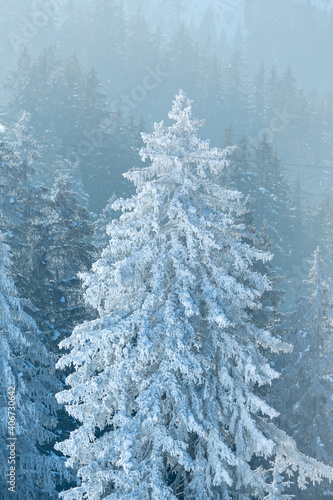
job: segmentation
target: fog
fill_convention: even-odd
[[[265,297],[267,307],[275,312],[268,322],[285,339],[293,329],[289,322],[282,334],[279,328],[299,298],[297,285],[310,277],[311,257],[319,246],[329,284],[333,271],[333,0],[133,0],[2,0],[0,23],[0,136],[2,157],[0,227],[12,249],[14,265],[13,278],[19,294],[34,304],[33,315],[41,329],[48,329],[51,348],[57,351],[56,340],[67,336],[78,323],[95,317],[90,309],[83,312],[83,292],[76,273],[88,271],[109,240],[104,227],[121,214],[109,204],[119,197],[130,198],[136,189],[123,174],[131,169],[144,168],[138,152],[143,146],[142,132],[153,133],[156,121],[171,125],[168,113],[180,88],[192,102],[193,116],[206,121],[198,133],[214,147],[236,146],[229,158],[229,164],[218,177],[219,186],[240,191],[248,207],[253,233],[260,235],[262,248],[275,254],[269,271],[264,267],[274,284],[275,296]],[[333,466],[333,440],[327,437],[322,457],[314,444],[299,436],[293,434],[301,451]],[[78,217],[75,231],[65,233],[73,239],[54,243],[62,230],[58,217],[66,212],[67,219]],[[6,170],[5,163],[16,165],[18,156],[26,166],[27,183],[20,196],[16,183],[20,170]],[[58,318],[55,306],[43,315],[43,308],[62,301],[68,303],[68,311]],[[310,490],[315,496],[299,496],[295,498],[323,498],[333,493],[326,487]],[[44,220],[41,199],[55,212]],[[281,370],[288,366],[288,359],[273,359]],[[61,247],[64,253],[55,257],[47,252]],[[37,275],[41,278],[35,286],[28,278]],[[282,428],[292,434],[285,420],[281,416]],[[287,400],[277,397],[279,411]],[[58,181],[59,174],[69,176],[66,181]],[[328,402],[324,412],[330,412]]]
[[[331,91],[333,68],[331,63],[333,39],[333,17],[329,2],[224,0],[208,2],[144,1],[139,5],[133,1],[107,2],[53,0],[48,2],[19,1],[12,5],[2,2],[1,31],[1,59],[3,122],[16,119],[24,103],[36,126],[37,140],[48,143],[51,134],[59,138],[63,132],[51,123],[41,125],[40,113],[47,120],[47,96],[52,80],[66,60],[75,56],[83,78],[94,68],[96,79],[80,98],[80,124],[65,104],[67,127],[75,120],[75,144],[65,145],[73,148],[98,126],[101,116],[94,121],[87,111],[95,92],[106,95],[99,97],[100,114],[120,111],[126,121],[132,115],[138,123],[142,118],[145,129],[151,130],[154,122],[165,118],[174,96],[181,87],[193,101],[197,115],[207,120],[204,135],[216,145],[224,145],[225,130],[231,125],[235,144],[246,133],[254,144],[265,132],[282,162],[286,163],[286,175],[292,184],[299,178],[309,198],[319,201],[315,194],[322,196],[331,192],[332,180],[329,170],[311,167],[331,164]],[[23,68],[22,53],[28,50],[30,67]],[[56,56],[50,55],[43,69],[43,60],[51,47]],[[72,62],[73,77],[79,77]],[[74,89],[67,89],[66,100]],[[56,111],[61,112],[62,99]],[[74,80],[76,85],[85,85]]]

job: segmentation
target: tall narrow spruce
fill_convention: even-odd
[[[163,123],[156,124],[153,134],[142,134],[146,145],[141,151],[142,160],[151,159],[145,168],[132,170],[124,176],[135,184],[136,194],[130,199],[116,201],[113,206],[123,214],[109,225],[110,242],[90,274],[83,275],[87,302],[99,311],[99,319],[79,325],[60,346],[71,350],[58,361],[59,368],[75,367],[67,378],[68,389],[58,394],[58,399],[82,425],[57,447],[68,457],[68,464],[77,469],[82,485],[61,494],[65,499],[150,500],[185,500],[275,498],[285,470],[297,471],[300,488],[305,486],[305,478],[319,479],[321,475],[333,477],[331,469],[301,455],[296,449],[292,440],[270,422],[278,413],[257,395],[257,387],[270,383],[278,375],[271,367],[264,353],[289,349],[288,345],[253,323],[251,311],[260,308],[260,298],[270,287],[268,279],[253,269],[255,261],[267,262],[271,256],[251,245],[246,225],[241,222],[247,210],[239,192],[226,189],[213,182],[213,178],[226,164],[230,148],[221,150],[208,147],[210,142],[198,139],[195,132],[202,123],[192,117],[190,102],[182,92],[177,95],[169,116],[175,123],[167,128]],[[266,459],[275,460],[273,469]]]

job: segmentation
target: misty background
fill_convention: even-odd
[[[141,164],[138,152],[142,145],[141,132],[152,131],[154,122],[165,120],[174,95],[181,89],[192,99],[194,115],[205,120],[205,127],[199,132],[215,146],[241,145],[235,154],[236,168],[231,167],[221,181],[248,196],[256,226],[260,230],[266,227],[279,273],[286,276],[285,288],[308,275],[307,259],[319,243],[332,270],[332,199],[333,177],[332,146],[333,120],[332,83],[333,13],[332,2],[323,0],[281,0],[277,1],[217,0],[206,2],[179,0],[143,0],[139,5],[133,0],[67,0],[32,1],[18,0],[14,5],[1,1],[0,39],[1,98],[0,132],[5,144],[12,142],[13,128],[24,112],[29,113],[38,152],[35,161],[35,183],[43,183],[50,189],[60,172],[70,174],[87,207],[97,219],[104,209],[104,220],[116,216],[104,207],[115,197],[132,195],[133,189],[121,174]],[[266,172],[263,165],[273,165],[276,176]],[[278,260],[283,253],[284,262]]]
[[[116,198],[132,196],[135,187],[121,175],[134,167],[140,167],[141,132],[153,132],[154,123],[163,120],[169,125],[168,113],[179,88],[193,101],[193,115],[206,121],[198,133],[217,147],[236,145],[228,166],[218,179],[219,184],[242,191],[250,210],[246,224],[260,235],[262,248],[275,254],[272,264],[258,271],[269,274],[275,290],[266,297],[262,314],[256,321],[272,327],[280,324],[280,314],[294,307],[296,284],[308,277],[310,269],[309,258],[319,244],[328,278],[333,278],[333,0],[327,0],[106,0],[17,0],[13,2],[0,1],[0,149],[1,156],[0,227],[12,249],[14,282],[24,306],[43,332],[48,350],[59,355],[58,341],[69,336],[75,326],[96,316],[84,303],[83,290],[77,273],[89,270],[109,240],[104,227],[119,214],[109,206]],[[327,439],[327,456],[321,457],[322,445],[297,441],[300,450],[332,465],[333,444],[325,422],[332,422],[327,409],[323,426]],[[63,412],[60,416],[59,435],[66,436],[74,424]],[[298,498],[320,498],[333,494],[326,483],[325,489],[312,490],[319,496]],[[286,332],[302,331],[303,316]],[[304,348],[304,353],[309,352],[304,335]]]
[[[231,127],[231,143],[237,143],[246,133],[252,145],[266,135],[280,159],[293,189],[298,181],[309,204],[317,204],[323,196],[331,194],[332,182],[331,158],[332,118],[332,82],[333,10],[329,1],[282,0],[278,1],[225,0],[206,2],[144,0],[139,4],[133,0],[115,1],[32,1],[18,0],[14,5],[1,1],[1,89],[2,123],[8,128],[23,109],[32,114],[32,124],[46,157],[58,154],[71,161],[80,160],[79,170],[85,181],[85,189],[90,193],[93,210],[100,210],[113,191],[119,193],[119,174],[139,159],[124,143],[128,140],[136,151],[141,129],[151,130],[154,122],[165,118],[171,101],[181,87],[193,101],[195,114],[207,120],[203,134],[215,145],[223,146],[227,129]],[[99,131],[108,119],[108,131],[122,123],[122,130],[118,130],[119,150],[116,163],[110,158],[109,141],[100,138]],[[95,185],[100,187],[101,176],[111,177],[107,189],[103,178],[103,193],[96,194],[92,183],[85,178],[99,175]],[[130,132],[121,139],[121,132],[128,128]],[[49,163],[44,165],[44,170],[54,170]]]

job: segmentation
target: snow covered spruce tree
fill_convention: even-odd
[[[42,261],[47,262],[50,276],[48,283],[42,282],[33,299],[44,312],[45,322],[50,332],[54,333],[53,338],[60,334],[62,339],[70,333],[76,325],[85,320],[90,318],[87,308],[85,308],[82,287],[77,275],[79,271],[88,271],[96,255],[94,248],[89,241],[92,235],[93,231],[90,221],[90,214],[83,204],[79,194],[75,189],[75,184],[71,176],[67,174],[59,174],[51,192],[49,216],[45,223],[47,230],[47,240],[41,238],[39,247],[41,251]],[[36,234],[36,242],[38,245],[38,234]],[[42,304],[41,295],[44,299]]]
[[[295,306],[286,316],[285,320],[280,326],[285,332],[289,332],[288,338],[294,346],[294,350],[291,356],[286,356],[284,361],[288,363],[282,371],[282,375],[273,391],[277,397],[276,405],[281,411],[281,425],[295,440],[301,450],[317,459],[333,465],[333,424],[332,420],[333,404],[332,398],[333,380],[333,344],[332,340],[333,324],[333,319],[330,313],[333,305],[333,298],[331,293],[328,279],[325,275],[321,252],[318,247],[314,253],[309,278],[300,284]],[[298,498],[323,498],[325,489],[329,486],[327,482],[309,490],[305,495],[299,493]]]
[[[40,244],[37,249],[34,243],[34,236],[38,235],[39,242],[46,237],[47,228],[44,223],[49,203],[49,196],[48,189],[44,186],[36,184],[36,171],[34,167],[34,160],[37,154],[35,142],[33,138],[33,132],[30,126],[30,117],[27,113],[23,113],[19,121],[13,128],[12,134],[14,138],[11,145],[13,150],[8,149],[1,143],[0,148],[0,231],[4,233],[8,231],[13,261],[13,268],[12,275],[20,296],[30,300],[33,292],[36,288],[36,279],[39,273],[34,269],[40,250]]]
[[[48,356],[35,322],[22,310],[10,272],[11,264],[8,253],[10,248],[4,243],[2,234],[0,237],[0,367],[1,388],[0,423],[0,498],[4,500],[15,498],[22,500],[41,499],[48,500],[57,497],[56,486],[70,478],[69,472],[64,466],[63,460],[52,452],[52,444],[55,440],[56,412],[58,405],[54,395],[61,387],[54,375],[54,363]],[[14,492],[7,489],[13,485],[7,482],[13,476],[8,476],[11,467],[15,467]]]
[[[58,399],[82,425],[57,447],[68,457],[67,464],[77,469],[82,485],[61,494],[66,500],[87,498],[115,500],[238,499],[262,498],[277,490],[267,461],[267,472],[255,460],[276,459],[280,477],[287,470],[299,471],[299,486],[304,487],[307,477],[318,481],[323,474],[333,478],[331,469],[301,455],[296,449],[293,441],[268,421],[278,414],[256,394],[257,386],[268,384],[278,375],[270,366],[262,351],[289,349],[283,342],[253,324],[249,310],[260,308],[260,297],[270,286],[267,278],[251,269],[254,262],[269,260],[270,255],[245,242],[248,237],[245,225],[239,224],[246,209],[238,192],[225,189],[212,182],[212,178],[226,163],[229,150],[210,149],[209,142],[196,138],[196,130],[202,123],[192,117],[190,101],[180,91],[168,116],[176,122],[169,127],[157,123],[153,134],[142,134],[146,145],[141,151],[142,160],[151,159],[151,164],[142,169],[134,169],[124,175],[136,185],[136,194],[130,199],[116,201],[113,206],[124,213],[109,225],[110,243],[89,274],[84,275],[87,302],[99,311],[99,319],[77,326],[70,338],[61,342],[60,347],[71,349],[58,362],[58,368],[75,367],[66,380],[70,388],[58,394]]]

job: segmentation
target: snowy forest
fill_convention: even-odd
[[[0,373],[0,500],[246,500],[333,499],[333,0],[54,0],[0,1]]]

